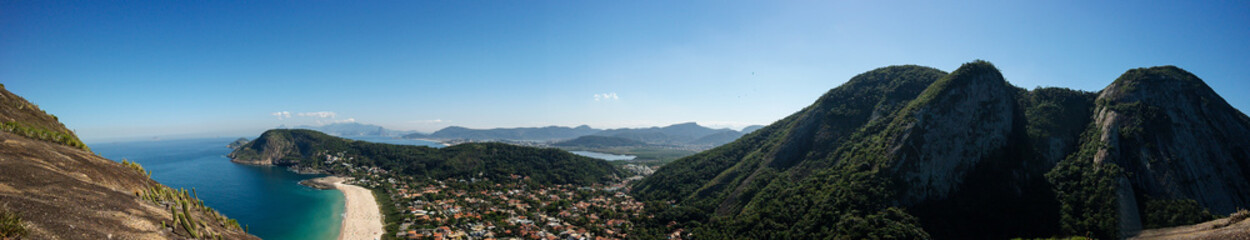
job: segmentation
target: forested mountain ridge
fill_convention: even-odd
[[[669,220],[703,238],[921,238],[977,238],[1046,237],[1058,235],[1093,235],[1105,239],[1132,235],[1142,224],[1156,227],[1196,223],[1247,205],[1247,140],[1250,121],[1191,74],[1171,66],[1131,70],[1106,89],[1097,94],[1060,88],[1041,88],[1029,91],[1010,85],[992,64],[980,60],[965,64],[951,74],[920,66],[892,66],[867,72],[828,92],[811,106],[736,141],[666,165],[633,187],[633,194],[643,200],[675,201],[676,205],[657,216],[682,216]],[[1133,142],[1119,140],[1122,133],[1129,133]]]
[[[434,179],[443,179],[451,177],[484,177],[503,180],[513,174],[529,177],[539,184],[589,184],[602,182],[618,177],[620,171],[605,161],[576,155],[556,149],[526,147],[497,143],[466,143],[439,149],[423,146],[395,145],[345,139],[310,130],[273,129],[267,131],[254,140],[229,154],[231,161],[248,164],[294,166],[304,169],[313,169],[336,173],[342,163],[358,166],[371,166],[390,171],[416,176],[427,176]]]

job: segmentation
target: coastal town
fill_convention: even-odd
[[[347,183],[375,189],[389,226],[387,239],[629,239],[628,231],[636,220],[649,217],[642,214],[644,205],[627,194],[627,184],[655,171],[653,167],[626,165],[621,168],[634,175],[611,182],[580,186],[568,184],[537,184],[527,176],[514,174],[501,179],[472,177],[457,179],[433,179],[395,174],[381,168],[352,166],[341,154],[324,154],[322,159],[355,178]]]

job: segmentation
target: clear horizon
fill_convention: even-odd
[[[568,126],[587,125],[597,128],[648,127],[690,122],[714,128],[766,125],[808,106],[819,96],[862,72],[890,65],[916,64],[949,71],[978,58],[994,63],[1012,85],[1028,89],[1046,85],[1097,92],[1129,69],[1173,64],[1196,74],[1239,111],[1250,107],[1250,81],[1243,80],[1250,72],[1250,2],[1157,2],[1129,3],[1062,1],[1034,3],[996,2],[750,2],[746,1],[638,2],[327,2],[280,1],[146,2],[56,2],[4,1],[0,5],[0,83],[54,115],[87,142],[185,136],[253,136],[269,128],[354,121],[393,129],[429,132],[453,125],[474,128]]]

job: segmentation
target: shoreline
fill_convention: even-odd
[[[332,186],[343,194],[344,198],[344,208],[338,240],[353,240],[360,239],[371,240],[380,239],[384,232],[380,208],[376,201],[372,192],[368,189],[359,186],[342,183],[351,179],[346,177],[331,176],[306,180],[315,185],[327,186]]]

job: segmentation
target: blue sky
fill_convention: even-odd
[[[738,128],[751,124],[767,124],[795,112],[858,73],[889,65],[918,64],[950,71],[965,62],[981,58],[993,62],[1011,83],[1021,87],[1060,86],[1097,92],[1129,68],[1174,64],[1197,74],[1238,109],[1250,107],[1250,32],[1250,3],[1243,1],[1118,2],[1114,1],[848,1],[826,2],[772,1],[233,1],[4,1],[0,3],[0,83],[51,112],[87,141],[160,136],[253,136],[270,127],[349,121],[376,124],[395,129],[431,131],[452,125],[480,128],[587,124],[599,128],[654,126],[693,121],[706,125]]]

